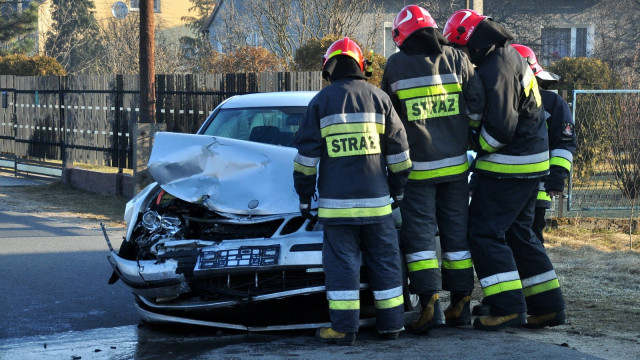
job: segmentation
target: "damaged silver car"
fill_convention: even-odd
[[[114,250],[105,232],[110,252],[108,258],[114,270],[110,283],[121,280],[132,289],[141,318],[149,322],[185,323],[249,331],[312,328],[329,322],[324,290],[324,275],[322,269],[322,226],[301,217],[293,184],[293,160],[297,150],[291,146],[293,136],[314,92],[281,92],[235,96],[220,104],[210,115],[196,134],[157,132],[148,165],[149,172],[156,180],[128,202],[125,211],[127,231],[119,251]],[[361,284],[362,324],[373,321],[373,303],[364,272]],[[416,300],[407,296],[407,310],[413,310]]]

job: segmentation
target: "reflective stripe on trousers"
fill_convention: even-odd
[[[428,294],[442,289],[450,291],[468,291],[473,289],[474,283],[473,266],[465,232],[459,229],[466,229],[468,209],[468,184],[466,178],[447,182],[432,184],[424,184],[420,182],[409,181],[405,187],[405,196],[401,205],[403,224],[401,232],[401,245],[407,264],[410,280],[410,292],[418,294]],[[435,233],[439,229],[442,254],[442,265],[440,269],[436,253],[436,244]]]
[[[402,291],[402,270],[400,266],[400,256],[396,231],[392,217],[387,217],[380,223],[361,225],[324,225],[323,264],[329,309],[333,329],[342,332],[356,332],[358,329],[360,309],[359,294],[361,257],[366,265],[369,277],[368,281],[375,300],[378,331],[399,331],[404,325],[404,311]]]
[[[476,271],[483,287],[485,297],[483,302],[491,307],[492,315],[504,315],[522,312],[537,315],[562,310],[565,306],[560,288],[549,285],[536,286],[552,280],[548,275],[553,270],[553,266],[544,248],[531,229],[539,179],[494,179],[479,174],[469,211],[469,243]],[[537,286],[526,298],[523,289]]]

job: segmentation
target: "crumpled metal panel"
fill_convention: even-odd
[[[297,152],[294,148],[264,144],[240,140],[202,135],[162,132],[157,132],[155,138],[154,144],[148,165],[149,172],[165,191],[183,200],[204,205],[212,211],[246,215],[268,215],[299,212],[299,201],[293,185],[293,160]]]

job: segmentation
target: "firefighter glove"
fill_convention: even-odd
[[[401,205],[404,195],[404,194],[402,191],[401,193],[393,195],[392,197],[393,201],[391,205],[392,209],[396,209],[397,208]]]
[[[557,172],[552,171],[544,180],[544,185],[547,192],[553,191],[557,192],[562,193],[564,189],[564,176],[563,176]]]
[[[299,206],[301,215],[305,218],[310,220],[313,221],[317,220],[317,215],[312,214],[311,211],[311,197],[303,198],[301,196]]]

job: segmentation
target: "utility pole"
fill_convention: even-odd
[[[469,9],[475,10],[482,14],[484,13],[483,8],[483,0],[467,0],[465,1],[466,5],[466,8]]]
[[[140,71],[139,75],[140,97],[139,121],[135,127],[135,131],[131,133],[135,136],[134,147],[135,145],[134,194],[139,191],[150,182],[150,177],[146,169],[155,133],[157,132],[155,106],[156,101],[155,86],[154,51],[155,44],[154,21],[154,0],[139,0],[140,26],[140,44],[139,65]]]
[[[140,0],[139,4],[140,18],[140,54],[139,58],[140,78],[140,92],[141,96],[140,119],[140,123],[150,123],[155,124],[155,80],[154,57],[155,36],[154,29],[154,0]]]

